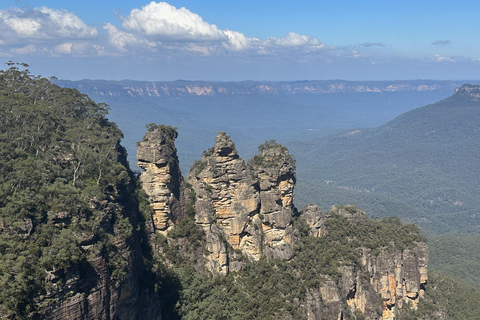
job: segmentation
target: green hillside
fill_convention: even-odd
[[[380,216],[397,215],[404,219],[416,223],[428,233],[440,233],[463,229],[480,223],[478,214],[480,184],[478,162],[480,158],[480,102],[477,95],[480,90],[478,86],[465,85],[452,96],[437,103],[410,111],[377,128],[353,130],[306,143],[293,143],[289,146],[297,158],[299,164],[298,177],[300,193],[304,193],[303,198],[298,199],[301,203],[317,202],[327,207],[347,192],[361,198],[359,206],[368,209],[370,214]],[[391,203],[378,207],[374,202]],[[317,187],[327,191],[317,192]]]
[[[43,313],[75,295],[76,286],[80,286],[84,296],[77,297],[77,303],[81,303],[90,290],[106,278],[114,287],[130,276],[133,255],[130,249],[132,234],[136,232],[132,224],[136,219],[135,203],[131,195],[135,190],[130,169],[126,167],[125,150],[119,143],[123,135],[116,125],[105,118],[108,108],[105,104],[98,104],[76,90],[61,88],[50,83],[48,79],[32,76],[22,65],[12,64],[12,68],[0,73],[0,318],[17,319],[44,319]],[[96,269],[101,262],[105,264],[101,280]],[[84,277],[95,280],[79,284],[75,283]]]

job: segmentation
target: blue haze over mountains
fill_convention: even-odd
[[[451,132],[442,129],[456,113],[446,112],[407,111],[448,98],[464,83],[480,84],[480,81],[446,81],[424,80],[398,81],[356,81],[240,82],[221,82],[187,81],[161,82],[86,80],[77,81],[57,80],[57,84],[78,89],[98,102],[105,102],[111,106],[109,118],[118,124],[125,136],[123,144],[128,150],[131,168],[136,168],[136,142],[141,140],[147,123],[167,124],[178,127],[179,136],[176,142],[182,173],[186,176],[194,160],[200,158],[203,151],[211,147],[217,131],[226,131],[236,144],[241,157],[246,161],[254,155],[259,144],[271,139],[286,145],[297,159],[297,208],[314,201],[327,209],[332,204],[353,203],[375,216],[397,216],[420,225],[423,229],[435,232],[447,232],[478,224],[476,219],[469,219],[480,204],[474,195],[480,188],[464,170],[475,170],[472,158],[465,158],[453,168],[448,167],[448,162],[467,155],[462,151],[475,145],[475,139],[465,139],[466,132],[452,136],[447,161],[440,164],[437,160],[444,158],[443,140],[422,140],[426,133],[422,129],[427,123],[429,132],[439,130],[431,137],[449,137]],[[459,213],[458,221],[449,221],[449,212]],[[459,122],[473,115],[463,114]],[[469,186],[462,185],[462,179],[468,179]],[[418,192],[426,188],[433,188],[428,193]],[[387,122],[406,112],[391,122]]]

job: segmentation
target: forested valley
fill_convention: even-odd
[[[328,319],[338,316],[344,319],[385,319],[389,316],[399,319],[478,319],[480,294],[474,287],[428,268],[428,282],[421,271],[426,238],[415,225],[402,223],[393,209],[389,218],[369,218],[360,208],[346,203],[322,210],[318,206],[308,205],[299,211],[284,197],[285,184],[272,185],[277,177],[280,182],[289,173],[294,184],[295,161],[288,149],[272,141],[260,146],[258,154],[250,161],[242,162],[229,138],[203,153],[202,159],[193,164],[187,181],[179,181],[182,190],[180,214],[171,216],[172,225],[161,231],[152,219],[155,208],[137,176],[130,169],[125,148],[120,144],[123,134],[114,122],[108,121],[109,106],[94,101],[75,89],[61,88],[45,78],[31,75],[26,64],[9,63],[9,68],[0,73],[0,318],[13,319],[260,319]],[[255,192],[256,206],[245,216],[243,207],[237,210],[247,222],[240,236],[254,239],[236,247],[232,237],[225,237],[225,219],[220,211],[211,211],[222,192],[234,187],[239,180]],[[176,157],[173,141],[177,134],[175,128],[150,124],[143,142],[150,148],[173,154],[164,162],[171,166]],[[396,301],[398,293],[381,289],[384,280],[390,285],[390,268],[408,258],[412,266],[414,290],[404,283],[405,295]],[[430,257],[436,266],[447,265],[454,254],[454,234],[432,241],[436,254]],[[226,255],[230,271],[223,274],[207,268],[208,262],[217,261],[216,251]],[[279,246],[276,239],[267,245],[270,230],[284,230],[286,242]],[[207,210],[209,229],[216,232],[211,234],[197,222],[202,210]],[[230,178],[219,159],[228,159],[237,172]],[[247,250],[258,244],[260,252],[274,252],[257,257]],[[221,250],[212,249],[212,237],[216,237]],[[467,263],[475,270],[476,261],[461,260],[456,263]],[[276,189],[282,197],[277,199],[269,192]],[[474,248],[476,242],[473,238],[465,240]],[[285,221],[278,221],[286,213],[290,214]],[[463,277],[478,277],[473,272]]]

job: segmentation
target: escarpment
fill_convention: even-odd
[[[201,229],[200,249],[190,250],[197,272],[207,272],[216,275],[227,275],[264,258],[268,261],[283,261],[293,268],[298,286],[304,287],[305,294],[298,297],[302,302],[297,306],[307,319],[356,319],[362,315],[367,319],[395,319],[406,305],[415,309],[423,296],[427,278],[428,249],[416,227],[402,224],[398,219],[392,218],[380,221],[367,219],[366,214],[353,206],[335,207],[325,212],[315,205],[306,206],[299,214],[293,204],[295,181],[295,160],[285,147],[272,140],[260,145],[258,154],[246,163],[239,157],[234,143],[225,132],[218,132],[213,147],[203,153],[202,158],[194,163],[188,176],[188,189],[184,189],[181,175],[172,176],[171,172],[177,172],[178,164],[173,143],[176,133],[158,131],[158,126],[148,132],[144,141],[139,143],[139,165],[146,170],[140,174],[144,187],[150,197],[154,210],[152,216],[156,232],[164,235],[168,244],[178,243],[179,252],[185,255],[185,241],[179,241],[178,234],[188,237],[184,221],[182,226],[177,226],[178,214],[187,216],[183,196],[175,197],[175,190],[189,190],[194,210],[192,218],[195,226]],[[173,137],[167,144],[166,137]],[[175,232],[177,227],[184,231]]]
[[[161,319],[160,303],[153,286],[144,281],[150,269],[145,262],[150,253],[143,245],[142,217],[136,195],[136,180],[127,163],[125,149],[119,144],[123,134],[116,125],[105,117],[108,112],[107,105],[99,104],[75,90],[57,87],[44,78],[31,76],[27,70],[22,70],[22,64],[11,63],[11,68],[6,71],[0,70],[1,105],[0,149],[0,319]]]

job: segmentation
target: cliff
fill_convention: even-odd
[[[0,182],[0,318],[13,319],[161,319],[160,303],[152,285],[144,280],[150,269],[144,260],[149,254],[143,242],[142,217],[136,195],[136,181],[127,164],[125,149],[119,145],[122,134],[116,125],[104,118],[108,110],[105,104],[98,104],[76,90],[61,88],[40,77],[33,77],[20,64],[13,64],[9,70],[0,72]]]
[[[144,170],[140,173],[140,180],[147,195],[150,196],[151,202],[154,212],[152,217],[154,229],[164,233],[172,227],[175,220],[180,218],[184,209],[184,198],[185,188],[178,161],[174,141],[178,135],[174,128],[166,126],[158,126],[151,124],[142,141],[138,142],[137,157],[137,165]]]
[[[288,289],[291,284],[278,287],[278,295],[286,297],[279,305],[292,305],[302,317],[309,319],[356,319],[362,315],[367,319],[394,319],[400,315],[405,305],[415,309],[421,301],[427,281],[426,269],[428,257],[428,249],[415,226],[403,225],[398,219],[392,218],[382,221],[367,219],[366,214],[353,206],[335,207],[325,213],[316,205],[308,205],[299,214],[293,204],[295,179],[295,161],[286,148],[272,140],[260,145],[258,154],[246,163],[239,157],[234,143],[225,132],[218,132],[214,146],[203,153],[202,158],[194,163],[188,176],[188,185],[193,196],[194,212],[193,221],[202,231],[197,242],[185,245],[193,230],[186,233],[184,221],[176,223],[165,214],[170,224],[167,229],[157,228],[165,237],[168,244],[159,249],[160,254],[166,254],[165,264],[184,270],[186,263],[193,264],[197,272],[225,276],[233,273],[238,292],[253,290],[240,280],[253,275],[243,270],[253,268],[252,264],[267,263],[285,277],[295,277],[298,288]],[[169,174],[164,170],[156,173],[156,179],[143,179],[145,189],[150,195],[153,204],[173,198],[164,196],[167,192],[163,191],[156,194],[147,190],[165,190],[164,179],[174,181]],[[144,163],[152,151],[145,146],[151,143],[151,135],[147,132],[146,139],[139,143],[139,166],[147,168],[140,176],[149,176],[151,171]],[[156,153],[173,157],[157,156],[161,163],[169,163],[177,167],[178,161],[172,152],[173,146],[159,148],[155,142]],[[177,265],[172,250],[177,250],[184,261]],[[301,287],[293,300],[287,297]],[[226,299],[240,299],[233,295]],[[179,271],[179,278],[183,273],[192,271]],[[178,185],[182,184],[181,180],[176,180]],[[153,220],[157,214],[154,209]]]
[[[76,89],[90,95],[109,97],[175,97],[198,96],[219,96],[264,94],[268,95],[285,94],[289,95],[304,94],[366,93],[405,92],[432,92],[446,90],[451,91],[462,84],[458,81],[437,81],[427,80],[393,81],[359,81],[327,80],[284,82],[262,82],[254,81],[232,82],[180,81],[151,82],[126,80],[118,81],[92,80],[73,81],[63,80],[55,80],[59,85]]]
[[[352,313],[359,311],[369,319],[374,319],[378,317],[379,306],[381,311],[381,319],[386,320],[394,319],[406,303],[412,308],[416,309],[420,300],[424,295],[424,291],[428,278],[427,272],[428,248],[424,242],[416,242],[408,248],[400,248],[393,246],[377,246],[376,248],[359,246],[361,266],[340,266],[341,280],[338,288],[333,281],[328,281],[320,287],[321,299],[326,304],[330,314],[341,314],[341,301],[346,302]],[[303,216],[308,223],[311,236],[318,237],[326,236],[328,233],[327,226],[333,214],[346,219],[350,225],[362,225],[367,219],[365,213],[357,210],[354,206],[348,206],[344,208],[334,207],[327,213],[322,212],[318,206],[310,205],[304,208]],[[398,225],[392,224],[389,232],[398,232]],[[317,313],[310,319],[322,319]],[[350,241],[355,241],[356,234],[352,234]],[[387,241],[394,241],[392,236]]]
[[[238,155],[235,146],[228,135],[223,132],[218,132],[213,148],[204,153],[200,161],[195,162],[188,176],[188,180],[197,195],[195,219],[205,232],[207,242],[206,246],[208,253],[205,258],[207,262],[207,269],[215,273],[227,274],[231,270],[238,270],[239,265],[229,262],[239,254],[258,261],[262,256],[269,258],[277,257],[287,259],[291,258],[293,204],[294,166],[286,148],[274,143],[269,144],[248,166]]]

